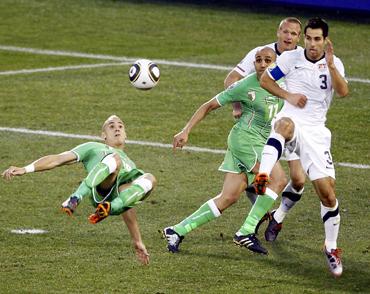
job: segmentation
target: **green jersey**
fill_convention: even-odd
[[[260,86],[256,73],[254,73],[235,83],[227,89],[219,94],[216,98],[219,104],[223,106],[228,103],[240,101],[242,105],[242,115],[237,124],[239,129],[248,130],[252,128],[266,138],[268,137],[271,129],[271,121],[274,117],[281,109],[283,105],[283,100],[272,95]],[[280,80],[278,85],[282,85],[283,81]]]
[[[115,153],[119,155],[122,162],[122,166],[118,176],[119,182],[121,184],[126,182],[130,182],[139,176],[143,174],[143,171],[139,170],[136,166],[134,162],[129,158],[123,150],[111,147],[105,144],[97,142],[88,142],[77,146],[71,150],[77,157],[77,161],[82,162],[85,168],[88,173],[105,157],[110,154]]]
[[[272,95],[260,86],[256,73],[254,73],[235,83],[227,89],[216,96],[218,103],[222,106],[228,103],[240,101],[242,105],[242,115],[238,122],[234,125],[229,134],[228,139],[228,148],[223,162],[219,168],[220,171],[232,173],[246,173],[249,183],[253,182],[254,176],[252,170],[256,163],[261,160],[261,156],[262,150],[271,130],[271,121],[283,105],[283,100]],[[279,80],[279,85],[283,82]]]

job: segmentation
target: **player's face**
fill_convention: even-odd
[[[317,60],[321,59],[324,54],[325,46],[325,39],[323,36],[323,32],[321,28],[315,29],[307,28],[304,41],[307,57],[312,60]]]
[[[294,50],[298,43],[299,42],[301,29],[299,24],[291,22],[284,22],[279,28],[277,32],[277,38],[278,48],[281,53],[285,51]]]
[[[268,66],[276,60],[276,56],[272,49],[270,50],[262,50],[258,52],[257,53],[255,57],[255,63],[254,61],[255,68],[257,75],[258,79],[259,79]]]
[[[115,116],[106,121],[104,125],[103,130],[102,136],[105,141],[106,144],[113,147],[120,147],[124,145],[126,138],[126,134],[124,125],[121,119]]]

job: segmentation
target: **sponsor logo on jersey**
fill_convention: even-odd
[[[321,64],[318,64],[318,69],[322,71],[326,70],[326,66],[327,67],[325,63]]]
[[[249,99],[252,101],[254,101],[256,97],[256,92],[254,91],[248,91],[247,96],[248,94]]]

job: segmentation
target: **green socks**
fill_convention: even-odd
[[[181,236],[183,236],[198,227],[216,218],[221,215],[221,214],[213,200],[213,198],[205,203],[196,211],[181,222],[178,224],[174,226],[174,230]]]
[[[74,196],[78,198],[78,202],[80,202],[83,198],[84,197],[91,194],[91,189],[97,186],[107,178],[110,174],[109,168],[105,163],[99,162],[90,172],[86,178],[82,181],[80,185],[77,189],[70,197]]]
[[[111,202],[111,206],[110,215],[118,215],[125,211],[128,208],[133,206],[137,204],[146,197],[146,193],[142,187],[140,185],[136,184],[132,184],[130,187],[122,191],[117,198],[116,198]]]
[[[88,187],[92,188],[97,186],[105,180],[110,174],[109,168],[105,163],[99,162],[100,163],[96,164],[94,168],[93,168],[85,179],[84,181]]]
[[[78,201],[78,203],[86,196],[90,195],[92,190],[86,185],[85,181],[82,181],[80,185],[77,189],[71,196],[72,197],[77,197]]]
[[[270,196],[266,194],[264,195],[259,195],[243,225],[241,227],[237,233],[238,234],[243,235],[247,235],[253,233],[255,233],[255,229],[257,225],[260,220],[265,214],[267,212],[270,210],[274,203],[276,198],[274,199]]]

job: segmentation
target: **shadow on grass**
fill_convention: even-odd
[[[202,239],[190,237],[181,244],[180,253],[176,254],[187,258],[195,257],[206,258],[210,263],[227,260],[233,263],[249,260],[258,263],[266,267],[274,267],[285,276],[292,276],[292,281],[283,279],[285,284],[295,284],[298,278],[301,287],[308,289],[312,289],[316,292],[324,291],[333,292],[339,291],[352,293],[353,292],[361,292],[365,293],[369,289],[370,283],[369,279],[370,271],[368,266],[365,261],[355,260],[345,255],[343,260],[344,270],[342,277],[338,279],[334,279],[327,268],[326,260],[320,248],[315,249],[306,245],[302,245],[292,242],[284,240],[280,241],[278,240],[273,243],[262,242],[269,250],[268,256],[258,254],[251,252],[245,248],[240,248],[240,251],[233,245],[231,236],[215,237],[208,236],[202,236]],[[216,252],[208,251],[205,244],[217,244],[226,250]],[[205,247],[201,248],[203,244]],[[165,244],[164,240],[161,241]],[[275,279],[276,277],[270,277]]]

